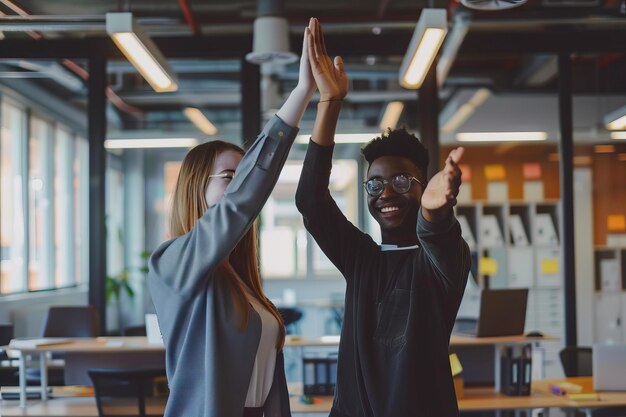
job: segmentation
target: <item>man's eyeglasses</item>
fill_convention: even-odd
[[[406,193],[410,190],[412,181],[419,183],[422,187],[426,187],[423,183],[415,177],[399,174],[388,180],[380,178],[371,178],[363,183],[366,191],[370,196],[375,197],[380,196],[383,192],[385,187],[390,184],[395,193],[402,194]]]

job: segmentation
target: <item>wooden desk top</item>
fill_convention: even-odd
[[[559,397],[566,401],[568,407],[575,408],[592,408],[616,406],[626,406],[626,391],[622,392],[599,391],[598,394],[598,400],[593,400],[575,401],[565,397]],[[533,391],[545,393],[550,393],[550,386],[557,383],[562,383],[566,382],[580,385],[586,388],[582,392],[592,392],[593,382],[592,377],[569,377],[571,378],[557,379],[552,379],[533,381]]]
[[[73,339],[69,342],[35,347],[26,347],[4,346],[0,349],[13,350],[27,352],[101,352],[99,353],[134,351],[163,351],[165,346],[158,344],[147,344],[147,337],[114,337],[80,338]],[[510,345],[546,341],[554,341],[559,339],[551,336],[545,336],[541,338],[530,338],[523,335],[515,336],[478,338],[469,336],[452,335],[449,346],[466,346],[485,345],[506,344]],[[328,346],[338,346],[340,339],[339,335],[312,336],[288,336],[285,341],[285,347]]]
[[[534,337],[527,337],[524,335],[509,336],[493,337],[476,337],[453,334],[450,340],[450,346],[479,345],[486,345],[505,344],[509,345],[520,344],[524,344],[533,342],[554,341],[559,340],[559,338],[554,336]]]
[[[164,346],[159,344],[148,344],[146,337],[108,337],[86,338],[76,338],[64,343],[34,347],[16,347],[12,345],[2,347],[8,350],[14,350],[26,352],[97,352],[101,353],[114,352],[141,351],[164,351]]]
[[[599,401],[573,401],[568,398],[546,393],[550,385],[557,382],[580,382],[580,379],[570,378],[569,379],[547,380],[533,381],[533,395],[524,397],[511,397],[494,392],[493,387],[477,388],[466,388],[464,398],[459,399],[459,410],[466,411],[507,410],[537,408],[596,408],[614,406],[626,406],[626,392],[601,392]],[[17,401],[0,400],[0,407],[3,417],[25,416],[30,417],[59,417],[63,416],[80,417],[97,417],[97,412],[94,397],[60,397],[51,399],[46,402],[38,400],[28,400],[26,408],[22,409]],[[293,413],[328,413],[332,405],[333,397],[329,396],[314,397],[314,403],[310,405],[301,403],[299,395],[290,396],[291,409]]]
[[[450,346],[466,346],[487,345],[504,344],[508,345],[523,344],[534,342],[551,341],[555,341],[559,339],[553,336],[535,337],[527,337],[523,335],[499,337],[483,337],[479,338],[475,337],[459,335],[451,335]],[[321,336],[291,336],[287,335],[285,343],[285,347],[325,346],[338,346],[340,339],[339,335]]]

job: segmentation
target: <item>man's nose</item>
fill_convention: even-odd
[[[393,189],[393,188],[390,182],[384,186],[383,191],[380,196],[379,198],[386,199],[391,198],[396,196],[397,194]]]

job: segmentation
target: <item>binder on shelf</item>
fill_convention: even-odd
[[[332,395],[335,389],[337,369],[337,355],[332,355],[328,357],[323,357],[303,358],[303,393],[306,395]]]
[[[513,245],[518,246],[529,246],[529,240],[527,236],[526,231],[523,224],[521,216],[516,214],[512,214],[509,219],[510,232]]]
[[[481,238],[484,246],[490,247],[503,245],[503,239],[500,227],[498,223],[498,220],[495,215],[491,214],[487,214],[482,216],[481,223]]]
[[[519,393],[519,362],[518,358],[514,357],[513,348],[509,347],[505,349],[505,354],[501,356],[500,360],[501,362],[501,376],[500,380],[501,384],[501,393],[510,396],[517,396]]]
[[[510,396],[526,396],[530,395],[530,391],[532,378],[532,371],[531,344],[520,346],[506,348],[500,359],[501,361],[501,393]]]
[[[531,391],[532,369],[532,350],[531,345],[526,345],[522,347],[522,351],[521,355],[519,359],[519,368],[520,374],[518,382],[519,382],[518,395],[523,396],[529,396]]]
[[[316,370],[316,358],[303,358],[303,391],[304,395],[316,395],[316,380],[315,376]]]
[[[538,245],[558,245],[559,241],[555,226],[549,213],[537,213],[535,217],[535,243]]]
[[[462,233],[462,237],[466,242],[470,248],[476,247],[476,243],[473,232],[465,215],[457,215],[457,219],[461,228]]]

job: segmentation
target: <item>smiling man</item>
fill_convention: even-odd
[[[341,336],[335,398],[330,417],[457,416],[458,411],[448,357],[449,339],[466,284],[470,266],[469,249],[461,237],[460,227],[452,212],[460,182],[460,172],[456,163],[462,156],[463,148],[453,150],[447,159],[445,167],[426,184],[427,151],[418,139],[404,130],[391,131],[371,141],[362,151],[369,164],[365,185],[370,213],[381,227],[382,244],[378,245],[346,219],[330,196],[328,184],[332,162],[333,142],[318,141],[315,129],[305,160],[296,200],[306,227],[329,258],[338,268],[347,281],[344,323]],[[318,107],[318,113],[328,113],[326,109]]]
[[[321,248],[346,279],[345,311],[340,343],[335,396],[330,417],[453,417],[459,415],[448,355],[449,339],[466,284],[470,266],[469,248],[461,236],[461,229],[452,212],[462,179],[458,164],[464,152],[463,148],[454,149],[447,158],[443,169],[427,182],[428,153],[420,141],[405,130],[390,131],[371,141],[362,151],[369,165],[365,184],[369,210],[381,227],[382,245],[378,244],[347,220],[332,198],[328,189],[336,126],[343,99],[347,93],[348,80],[340,58],[330,59],[326,52],[319,24],[316,20],[309,47],[309,58],[320,96],[315,122],[296,195],[296,203],[306,226]]]

